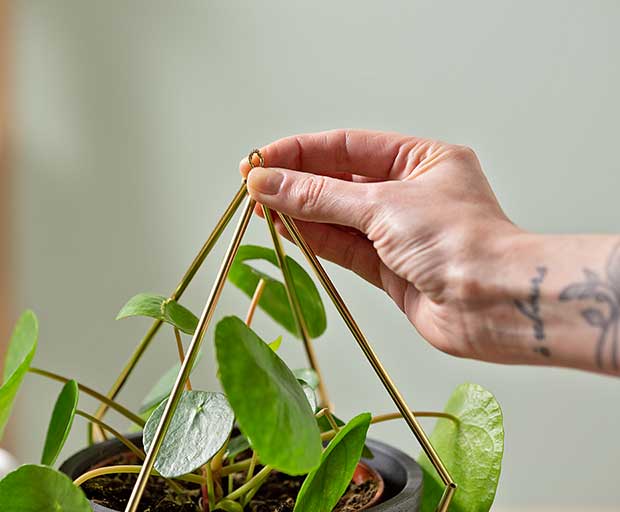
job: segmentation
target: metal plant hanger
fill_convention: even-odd
[[[158,454],[193,367],[235,257],[248,226],[256,204],[255,200],[247,196],[246,203],[218,272],[179,372],[124,512],[137,512],[139,503],[153,469]],[[345,303],[315,254],[304,239],[292,218],[280,212],[276,212],[294,242],[298,246],[340,314],[364,354],[437,472],[445,486],[442,496],[436,508],[436,512],[446,512],[455,493],[457,486],[413,413],[353,317]],[[318,365],[300,308],[279,236],[275,228],[270,210],[263,206],[263,210],[273,242],[279,265],[282,271],[290,304],[312,368],[318,371]],[[173,295],[180,296],[204,259],[236,212],[248,192],[245,179],[242,185]],[[114,386],[110,393],[117,394],[134,364],[133,357],[120,380]],[[250,167],[255,168],[254,157],[258,159],[260,167],[264,167],[264,160],[259,150],[253,150],[248,157]],[[147,334],[139,349],[144,350],[159,327],[156,322]],[[330,406],[325,390],[322,386],[319,390],[323,406]]]

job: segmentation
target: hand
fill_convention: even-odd
[[[353,271],[388,293],[426,340],[441,350],[454,355],[500,362],[512,362],[514,348],[499,345],[484,324],[484,310],[494,308],[492,297],[480,293],[489,274],[495,272],[505,251],[506,241],[519,231],[503,213],[484,175],[475,153],[466,147],[391,133],[339,130],[284,138],[261,149],[268,168],[249,169],[247,161],[241,163],[241,173],[248,176],[249,193],[257,202],[294,217],[305,238],[318,255]],[[286,236],[285,228],[278,222],[278,230]]]

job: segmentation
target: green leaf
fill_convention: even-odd
[[[316,396],[314,390],[309,385],[302,381],[298,380],[298,381],[302,387],[304,393],[312,410],[312,411],[316,411],[318,405]]]
[[[491,509],[500,476],[504,439],[503,420],[501,408],[492,394],[478,384],[464,384],[455,389],[444,410],[460,419],[459,425],[449,419],[439,419],[430,439],[458,487],[450,508],[451,511],[474,512],[485,512]],[[424,472],[424,491],[421,512],[433,512],[445,487],[427,457],[423,454],[418,461]]]
[[[238,317],[226,317],[218,323],[215,333],[215,342],[221,382],[236,415],[240,429],[250,441],[262,464],[269,465],[289,475],[306,474],[318,465],[322,449],[319,430],[311,408],[302,387],[283,361],[249,328]]]
[[[277,352],[279,349],[281,345],[282,341],[282,336],[280,336],[273,341],[269,343],[268,342],[269,347],[275,352]]]
[[[313,369],[309,368],[302,368],[293,370],[293,373],[298,380],[302,380],[307,384],[314,389],[317,389],[319,384],[319,377],[317,373]]]
[[[226,458],[233,459],[238,455],[246,450],[250,449],[250,444],[246,437],[242,434],[231,438],[228,444],[226,452]]]
[[[178,405],[155,463],[155,467],[164,477],[173,478],[191,472],[207,463],[223,446],[232,431],[234,420],[234,414],[226,398],[222,393],[199,391],[184,392]],[[167,402],[165,400],[151,415],[144,428],[143,438],[145,449],[149,449]]]
[[[273,249],[251,245],[245,245],[240,247],[229,273],[229,280],[251,298],[260,280],[264,279],[266,283],[263,293],[259,302],[259,306],[278,323],[294,335],[299,337],[297,326],[288,299],[285,286],[282,282],[247,264],[251,260],[264,260],[278,267],[277,257]],[[313,338],[319,337],[326,329],[326,315],[320,295],[312,279],[296,261],[287,256],[286,258],[308,330],[309,335]]]
[[[160,295],[142,293],[133,297],[126,303],[118,314],[116,320],[134,316],[145,316],[163,321],[175,327],[186,334],[193,334],[198,323],[198,318],[190,311],[174,300]]]
[[[181,367],[181,363],[179,362],[172,366],[164,373],[150,390],[140,406],[139,413],[142,413],[153,410],[164,400],[169,397]],[[195,369],[202,356],[202,352],[199,352],[193,366],[192,371]]]
[[[352,419],[347,425],[342,428],[329,444],[322,455],[320,465],[306,477],[296,500],[294,512],[331,512],[348,487],[360,458],[372,416],[368,413],[363,413]]]
[[[76,380],[69,380],[63,387],[56,401],[48,428],[41,461],[41,464],[52,466],[57,459],[64,445],[72,426],[79,397],[79,389]]]
[[[4,477],[0,482],[0,502],[3,512],[40,512],[44,511],[57,512],[92,512],[90,505],[82,490],[75,486],[67,476],[47,466],[35,465],[24,465]]]
[[[322,433],[327,432],[332,430],[332,427],[325,414],[317,418],[317,423],[321,432]],[[368,446],[365,443],[362,453],[362,457],[369,459],[373,459],[374,455]],[[346,423],[344,421],[334,414],[332,412],[332,417],[338,427],[342,427]]]
[[[15,398],[36,351],[38,335],[38,322],[35,314],[27,309],[18,320],[11,337],[6,357],[4,372],[4,380],[0,390],[0,438],[1,438],[10,415]]]

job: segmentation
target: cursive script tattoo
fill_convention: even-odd
[[[547,273],[547,268],[543,266],[536,267],[536,275],[530,281],[531,286],[527,301],[523,301],[518,299],[514,299],[514,304],[521,313],[533,322],[534,335],[535,339],[541,342],[545,340],[544,322],[541,315],[540,301],[541,291],[541,285]],[[547,347],[536,346],[534,351],[546,357],[551,355],[550,351]]]
[[[620,243],[612,251],[607,263],[605,271],[605,277],[601,278],[597,273],[587,268],[583,269],[585,280],[572,284],[565,288],[559,296],[559,301],[583,301],[589,303],[581,311],[581,315],[589,325],[599,330],[599,336],[595,356],[598,367],[604,369],[605,361],[609,356],[613,369],[617,370],[619,366],[618,352],[620,321]]]

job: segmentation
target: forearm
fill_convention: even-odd
[[[492,339],[500,357],[510,362],[562,366],[620,375],[620,236],[553,236],[518,234],[503,242],[494,272],[485,285],[485,305],[480,327],[484,334]]]

